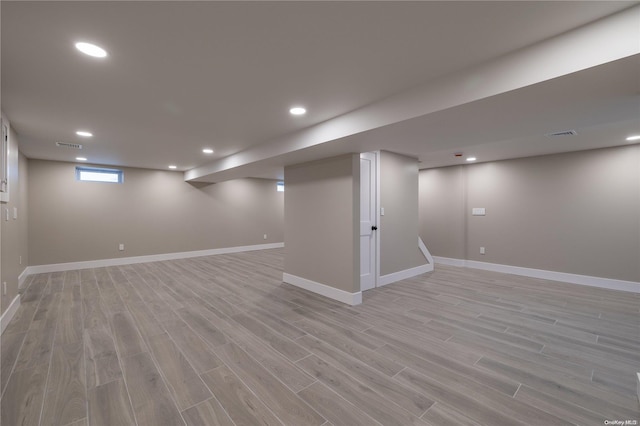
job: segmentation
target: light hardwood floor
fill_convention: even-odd
[[[28,425],[292,425],[603,425],[606,420],[640,420],[633,373],[640,370],[640,295],[439,265],[434,272],[366,292],[362,306],[349,307],[282,283],[283,250],[274,250],[30,276],[19,311],[1,338],[1,426]]]

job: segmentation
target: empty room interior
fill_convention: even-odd
[[[335,426],[474,425],[638,425],[640,414],[640,1],[470,1],[44,2],[1,1],[0,297],[0,425],[80,426],[313,425]]]

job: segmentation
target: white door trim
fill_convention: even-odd
[[[374,231],[372,227],[378,227],[379,223],[379,218],[377,213],[378,197],[378,161],[379,155],[375,152],[366,152],[360,154],[360,163],[361,167],[360,172],[360,210],[359,233],[360,257],[360,290],[363,291],[377,287],[378,277],[378,240],[377,231]],[[363,270],[363,260],[367,260],[364,265],[370,265],[367,271]],[[363,194],[363,184],[369,192],[367,194]],[[367,165],[369,173],[363,168],[363,164]]]

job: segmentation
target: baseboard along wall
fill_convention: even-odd
[[[128,257],[64,263],[31,266],[27,267],[21,276],[24,275],[23,282],[28,275],[73,270],[125,265],[132,264],[190,258],[235,253],[284,247],[284,242],[274,243],[213,249],[183,252]]]
[[[636,293],[640,293],[640,282],[628,281],[597,277],[545,270],[506,265],[452,258],[433,256],[436,263],[460,267],[464,267],[504,273],[549,280],[602,288],[607,289],[624,291]]]
[[[0,335],[4,332],[11,320],[16,313],[20,305],[20,295],[17,295],[12,301],[10,305],[0,317]]]
[[[342,290],[320,283],[287,273],[283,273],[283,282],[299,287],[312,292],[349,305],[358,305],[362,303],[362,292],[349,293],[349,292]]]

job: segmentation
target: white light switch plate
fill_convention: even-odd
[[[486,211],[485,208],[472,208],[472,215],[475,216],[484,216],[486,215]]]

